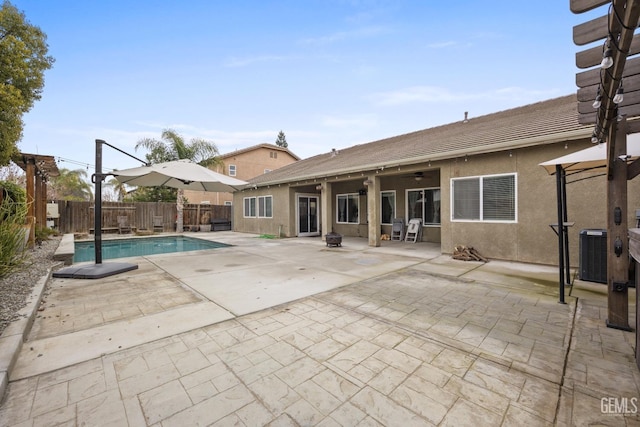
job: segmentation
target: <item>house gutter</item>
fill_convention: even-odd
[[[513,141],[505,142],[467,149],[462,149],[444,152],[431,155],[422,155],[396,161],[392,163],[374,163],[363,165],[356,167],[325,172],[321,175],[300,176],[295,178],[270,181],[257,184],[250,184],[244,188],[261,187],[294,182],[322,179],[331,176],[367,171],[375,171],[384,168],[391,168],[405,166],[431,161],[431,162],[445,160],[472,155],[484,154],[512,149],[516,149],[525,148],[533,146],[553,144],[555,143],[590,138],[592,131],[592,127],[586,127],[584,128],[558,134],[552,136],[544,135]]]

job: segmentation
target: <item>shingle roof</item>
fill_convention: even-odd
[[[383,166],[397,166],[469,155],[499,151],[574,139],[587,138],[593,130],[593,126],[580,125],[578,121],[577,102],[576,94],[570,95],[461,121],[342,149],[335,155],[330,152],[304,159],[252,179],[250,183],[256,185],[272,184],[328,176],[362,170],[371,170]]]
[[[261,148],[265,148],[271,150],[285,152],[292,156],[296,160],[300,160],[300,158],[292,152],[286,148],[271,144],[264,143],[244,148],[220,155],[221,158],[224,159],[243,153],[252,151]]]

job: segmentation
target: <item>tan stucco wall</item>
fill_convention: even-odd
[[[452,253],[455,245],[472,246],[487,258],[553,265],[558,263],[558,238],[548,224],[557,223],[556,179],[538,164],[591,146],[590,140],[570,142],[565,149],[564,142],[555,144],[469,157],[429,163],[407,168],[385,170],[379,174],[381,191],[396,190],[396,217],[406,218],[405,207],[406,189],[441,187],[441,227],[423,227],[423,241],[441,242],[442,253]],[[451,221],[451,178],[490,175],[504,173],[517,173],[517,223],[500,223]],[[234,214],[236,231],[276,234],[281,224],[285,236],[296,236],[296,221],[295,193],[314,193],[320,195],[315,183],[295,187],[284,184],[270,189],[250,190],[236,194]],[[588,176],[587,172],[568,177],[568,221],[576,223],[569,230],[571,265],[577,267],[579,262],[579,242],[581,229],[606,229],[606,178],[602,176],[570,183]],[[367,212],[367,195],[360,196],[360,224],[336,224],[336,194],[355,193],[366,188],[363,183],[370,171],[364,171],[363,176],[332,179],[329,211],[330,225],[321,224],[323,234],[332,230],[347,236],[368,237]],[[242,218],[242,197],[254,193],[258,195],[274,195],[274,219]],[[628,208],[626,212],[630,227],[636,227],[635,210],[640,208],[640,178],[628,182]],[[413,170],[424,172],[424,179],[417,183],[413,177]],[[391,226],[382,225],[380,232],[390,234]]]
[[[226,154],[223,159],[224,166],[218,167],[215,171],[229,176],[229,165],[236,165],[236,173],[235,178],[246,181],[260,175],[264,174],[265,169],[274,170],[297,161],[291,154],[285,151],[273,150],[266,147],[259,147],[250,151]],[[185,195],[190,203],[201,203],[208,200],[211,204],[222,205],[233,200],[233,195],[230,193],[224,193],[197,191],[185,191]],[[274,153],[275,157],[270,154]]]
[[[472,246],[487,258],[554,265],[558,264],[558,239],[548,224],[557,223],[556,177],[550,175],[538,164],[591,146],[590,141],[570,142],[565,150],[565,143],[517,150],[493,154],[468,157],[466,162],[462,159],[448,161],[448,167],[442,167],[443,200],[442,253],[452,253],[455,245]],[[451,191],[450,178],[517,172],[517,206],[518,220],[515,224],[475,222],[450,222]],[[567,184],[567,199],[568,221],[576,224],[569,229],[570,254],[572,266],[578,267],[580,230],[592,228],[606,228],[606,178],[601,176]],[[640,180],[628,182],[629,208],[627,212],[630,227],[635,225],[635,209],[640,206]],[[597,174],[581,173],[567,178],[568,182]]]
[[[282,186],[273,186],[269,188],[250,189],[244,190],[234,193],[233,211],[234,219],[234,230],[236,231],[260,234],[268,234],[277,236],[280,232],[282,237],[289,237],[293,236],[289,223],[291,205],[290,200],[291,189],[286,185]],[[247,197],[269,196],[271,195],[273,199],[273,218],[244,217],[244,210],[243,199]]]

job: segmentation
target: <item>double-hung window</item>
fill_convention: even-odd
[[[424,188],[422,189],[415,189],[407,190],[407,206],[408,220],[417,218],[422,220],[423,225],[430,225],[437,226],[441,224],[440,214],[441,208],[441,192],[440,188]]]
[[[273,216],[272,211],[272,206],[273,202],[272,200],[272,196],[257,196],[258,210],[258,217],[263,218],[270,218]]]
[[[516,208],[517,204],[517,180],[516,174],[503,174],[501,175],[489,175],[483,176],[451,179],[452,207],[452,221],[474,221],[497,222],[517,222]]]
[[[243,203],[244,207],[243,209],[244,217],[255,217],[256,215],[256,198],[254,197],[248,197],[243,199]]]
[[[232,164],[231,163],[228,167],[228,172],[229,176],[236,176],[236,169],[237,171],[236,165]]]
[[[359,193],[352,193],[350,194],[341,194],[337,195],[337,223],[359,223]]]

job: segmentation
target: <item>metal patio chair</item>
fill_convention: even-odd
[[[422,219],[414,218],[409,221],[405,238],[405,241],[408,242],[410,241],[414,243],[418,241],[421,236],[422,228]]]
[[[163,218],[162,216],[153,216],[152,220],[153,222],[153,231],[163,232],[164,231]]]
[[[392,222],[392,229],[391,233],[390,240],[401,241],[403,240],[404,236],[404,220],[401,218],[394,218]]]
[[[118,233],[121,234],[130,233],[132,232],[132,228],[129,223],[128,218],[127,216],[119,216],[117,217],[118,229]]]

